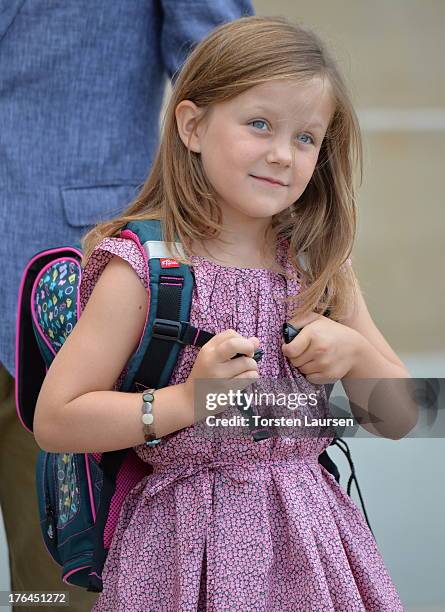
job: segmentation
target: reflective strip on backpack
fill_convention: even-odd
[[[142,245],[147,254],[149,258],[163,258],[172,257],[171,253],[168,250],[168,245],[176,245],[177,249],[181,255],[181,256],[185,257],[185,253],[181,243],[177,242],[176,243],[172,243],[161,241],[146,241]]]

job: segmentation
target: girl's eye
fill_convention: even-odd
[[[261,131],[265,131],[264,126],[267,130],[268,126],[268,125],[266,121],[262,120],[254,120],[248,123],[251,125],[255,128],[260,130]],[[306,133],[303,133],[298,137],[303,144],[315,144],[315,142],[313,138],[310,134]]]
[[[302,143],[303,141],[303,144],[314,144],[314,140],[310,134],[304,133],[299,136],[299,138],[304,138],[309,140],[301,140]]]
[[[267,123],[263,120],[255,120],[251,122],[250,121],[250,125],[254,126],[252,127],[257,127],[262,131],[265,131],[260,127],[258,127],[258,123],[259,124],[267,127]]]

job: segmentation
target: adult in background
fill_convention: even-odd
[[[70,590],[71,610],[89,610],[98,595],[62,583],[60,567],[54,563],[45,549],[39,525],[34,472],[38,448],[33,438],[21,425],[16,415],[14,392],[14,363],[15,321],[20,278],[27,262],[36,252],[48,247],[74,243],[92,225],[124,208],[148,173],[157,143],[159,115],[167,78],[173,78],[193,45],[219,24],[254,12],[249,0],[74,0],[11,0],[0,13],[0,224],[2,231],[0,246],[0,318],[0,500],[8,543],[12,590]]]

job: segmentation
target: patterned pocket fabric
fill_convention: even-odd
[[[70,453],[60,453],[57,457],[56,471],[57,473],[58,509],[58,516],[57,525],[59,528],[64,527],[69,520],[75,516],[79,508],[80,495],[78,485],[78,479],[75,460],[75,455]]]
[[[73,261],[64,259],[56,262],[42,274],[37,286],[34,297],[35,301],[35,312],[42,331],[45,336],[57,352],[71,332],[76,321],[77,293],[80,280],[80,266]]]

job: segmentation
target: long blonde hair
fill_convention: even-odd
[[[161,130],[160,143],[149,175],[137,196],[120,216],[97,225],[82,238],[84,266],[95,247],[104,237],[116,236],[128,222],[136,220],[161,219],[163,239],[171,245],[170,256],[190,265],[192,243],[217,238],[222,229],[222,216],[217,201],[217,195],[205,175],[199,154],[193,152],[184,145],[177,130],[175,110],[181,100],[190,99],[200,108],[228,100],[254,86],[275,80],[291,80],[302,83],[317,77],[324,79],[330,84],[335,103],[335,110],[320,150],[316,168],[306,189],[299,199],[287,209],[273,217],[265,238],[272,240],[287,239],[290,244],[289,256],[298,276],[304,280],[299,296],[290,296],[295,305],[294,313],[303,314],[311,310],[322,312],[329,307],[333,319],[340,320],[348,314],[357,283],[351,267],[344,265],[351,252],[356,232],[356,207],[353,180],[354,169],[358,166],[360,181],[362,176],[362,146],[359,124],[345,85],[335,62],[317,35],[307,28],[293,24],[282,18],[244,17],[218,27],[196,46],[179,72],[169,101]],[[186,256],[181,256],[173,244],[179,240]]]

